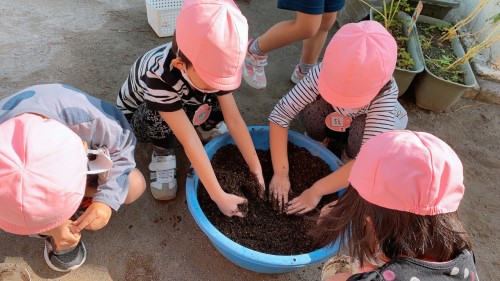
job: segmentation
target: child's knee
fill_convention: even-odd
[[[298,32],[303,40],[308,39],[316,35],[320,29],[321,25],[305,25],[300,27]]]
[[[146,182],[144,177],[140,171],[138,169],[134,168],[129,175],[129,190],[126,198],[124,204],[129,204],[137,200],[144,192],[146,188]]]
[[[322,20],[322,14],[307,14],[298,12],[296,16],[296,21],[295,19],[294,25],[296,32],[304,39],[310,38],[317,34],[321,26]]]

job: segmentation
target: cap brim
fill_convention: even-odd
[[[209,74],[202,70],[198,69],[193,65],[194,68],[199,77],[208,85],[213,88],[222,91],[233,91],[239,88],[241,84],[242,78],[242,68],[240,68],[235,72],[233,76],[229,77],[222,77],[224,78],[214,76]]]

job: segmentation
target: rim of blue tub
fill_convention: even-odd
[[[308,253],[295,255],[277,255],[259,252],[246,247],[239,244],[230,239],[222,233],[208,220],[200,206],[197,196],[197,191],[199,179],[195,171],[186,178],[186,195],[188,207],[193,217],[198,225],[209,238],[212,243],[219,251],[223,255],[232,262],[246,269],[261,273],[281,273],[293,271],[299,268],[320,262],[334,255],[338,252],[338,243],[324,247]],[[335,155],[326,148],[316,143],[311,139],[297,132],[288,130],[288,140],[300,147],[306,148],[312,155],[317,156],[324,160],[329,166],[332,171],[338,169],[340,161]],[[204,146],[210,160],[217,150],[223,146],[234,143],[231,136],[226,133],[215,138]],[[269,137],[255,140],[252,136],[256,149],[269,149]],[[269,134],[269,126],[250,126],[248,129],[251,134],[260,133],[265,133]]]

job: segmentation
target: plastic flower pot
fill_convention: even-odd
[[[467,62],[460,66],[465,72],[465,84],[460,84],[443,79],[435,75],[425,66],[425,70],[420,76],[415,86],[415,98],[417,106],[435,112],[439,112],[447,110],[453,106],[461,97],[467,89],[475,86],[477,82],[469,62]],[[455,55],[459,58],[464,56],[465,52],[459,38],[454,38],[451,42]],[[424,16],[419,16],[417,23],[421,22],[426,23],[451,25],[448,22],[430,17]]]
[[[450,10],[456,8],[460,6],[463,0],[422,0],[423,6],[422,13],[420,14],[424,15],[439,19],[443,19],[446,17]],[[409,0],[408,3],[413,7],[417,6],[418,0]]]
[[[290,272],[303,267],[320,262],[336,254],[338,250],[338,243],[332,246],[324,247],[309,253],[296,255],[275,255],[259,252],[243,246],[231,240],[212,225],[203,212],[199,204],[197,196],[198,181],[199,181],[197,174],[189,175],[186,181],[186,194],[188,207],[193,217],[200,228],[208,237],[217,250],[230,261],[241,267],[254,272],[272,274]],[[330,151],[313,140],[299,133],[293,131],[289,131],[288,136],[288,140],[297,146],[306,148],[313,155],[319,157],[327,163],[332,171],[339,169],[340,160]],[[256,149],[265,150],[269,150],[269,127],[265,126],[248,127]],[[226,133],[215,138],[205,145],[205,149],[210,160],[218,149],[229,144],[235,144],[229,133]]]
[[[416,75],[424,70],[424,63],[419,41],[415,26],[414,26],[408,37],[406,48],[407,51],[410,55],[414,62],[412,69],[404,69],[396,67],[393,77],[394,75],[399,91],[398,96],[401,96],[406,92],[410,85]],[[405,13],[406,12],[399,11],[395,18],[403,21],[403,28],[407,28],[410,24],[411,16]],[[372,9],[370,9],[370,19],[374,20],[375,11]],[[377,10],[382,11],[382,7],[375,7]]]

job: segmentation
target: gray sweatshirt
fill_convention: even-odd
[[[70,86],[59,84],[48,84],[29,87],[13,95],[0,100],[0,123],[23,113],[36,113],[58,121],[66,125],[82,139],[88,143],[89,148],[95,148],[106,146],[109,150],[113,165],[109,173],[108,180],[98,186],[94,201],[104,203],[116,211],[124,201],[128,193],[129,182],[128,175],[136,165],[134,155],[136,140],[127,120],[118,108],[107,102],[84,93]]]

